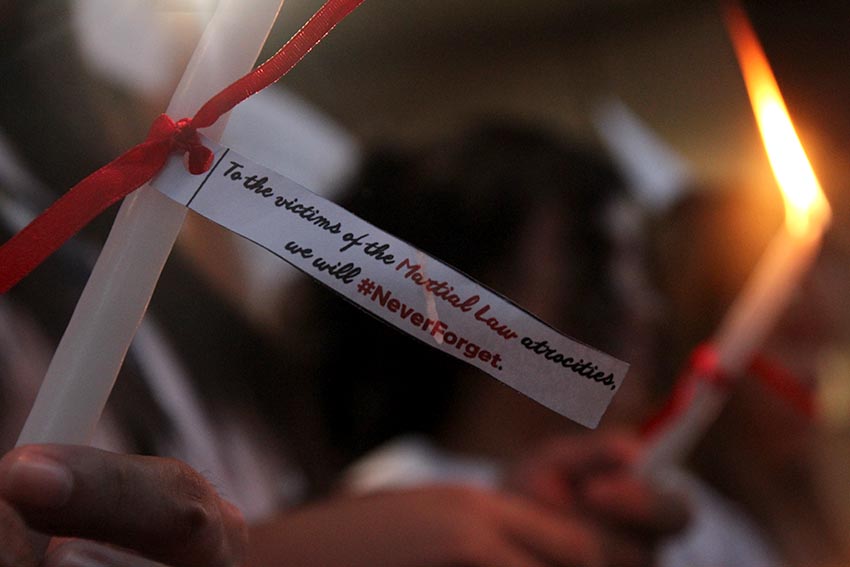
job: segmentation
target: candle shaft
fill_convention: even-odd
[[[757,267],[721,324],[711,343],[717,357],[717,372],[726,376],[736,376],[745,371],[759,347],[764,341],[793,296],[794,291],[815,259],[820,246],[824,223],[803,234],[792,234],[785,225],[769,244]],[[722,408],[727,396],[726,389],[713,382],[692,372],[682,379],[696,381],[695,390],[684,411],[660,431],[650,444],[638,466],[638,473],[649,477],[684,460],[714,421]]]
[[[652,441],[637,464],[637,474],[644,478],[656,478],[658,474],[683,461],[716,418],[722,408],[726,398],[725,391],[702,376],[691,373],[684,377],[685,380],[693,380],[695,384],[693,397],[681,414],[676,417],[676,421],[666,427]]]
[[[183,223],[187,210],[146,184],[126,199],[50,365],[32,410],[18,440],[18,445],[47,442],[80,444],[89,442],[136,330],[144,314],[160,273]],[[166,111],[174,119],[190,116],[211,96],[251,69],[284,0],[221,0],[194,53]],[[218,140],[224,127],[224,119],[203,133]]]
[[[793,234],[784,226],[771,241],[754,272],[717,331],[712,343],[716,351],[720,370],[728,374],[738,374],[745,371],[758,347],[763,343],[792,298],[793,293],[815,259],[821,240],[822,226],[802,234]]]

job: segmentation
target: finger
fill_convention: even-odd
[[[42,567],[90,567],[94,566],[113,567],[166,567],[162,564],[142,557],[136,554],[86,540],[69,540],[54,548],[46,557]]]
[[[556,565],[597,566],[603,564],[603,550],[598,535],[589,524],[561,514],[557,514],[516,497],[506,497],[501,506],[506,530],[514,540],[538,557],[544,558]]]
[[[43,445],[23,447],[12,451],[0,460],[0,497],[6,498],[32,527],[53,534],[103,541],[142,552],[148,557],[181,567],[229,565],[242,558],[246,544],[245,526],[235,508],[225,505],[205,479],[186,465],[176,460],[118,455],[86,447]]]
[[[14,509],[0,498],[0,567],[35,567],[37,563],[35,556],[29,541],[26,527],[23,521]]]
[[[599,470],[627,465],[639,456],[641,449],[641,445],[638,439],[631,435],[623,433],[591,434],[564,436],[552,439],[544,444],[537,453],[538,460],[542,463],[568,471],[573,475],[578,476]]]
[[[636,459],[640,449],[638,441],[630,436],[618,435],[589,435],[562,437],[547,442],[529,458],[525,459],[508,477],[508,485],[521,493],[554,506],[562,507],[572,507],[575,503],[574,483],[587,476],[602,471],[625,468]]]
[[[646,482],[624,472],[623,474],[610,475],[587,480],[581,487],[583,509],[590,515],[605,524],[645,534],[664,535],[675,533],[684,528],[688,521],[689,515],[686,501],[679,495],[660,491]]]

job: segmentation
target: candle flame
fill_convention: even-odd
[[[726,4],[725,16],[750,99],[773,172],[781,189],[785,204],[787,229],[796,234],[805,234],[813,221],[826,222],[830,214],[829,206],[794,128],[777,83],[766,56],[744,12],[736,2]]]

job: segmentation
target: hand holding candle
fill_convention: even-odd
[[[681,400],[681,412],[669,416],[652,441],[640,470],[648,474],[681,461],[717,416],[726,398],[726,390],[708,375],[734,377],[746,369],[755,353],[772,329],[817,255],[823,234],[829,222],[830,209],[793,128],[775,79],[757,39],[742,10],[737,5],[729,4],[725,12],[727,23],[743,73],[748,92],[774,173],[781,188],[785,204],[785,223],[772,241],[710,343],[713,359],[711,368],[689,368],[683,379],[688,385],[687,400]]]

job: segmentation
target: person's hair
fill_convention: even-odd
[[[564,141],[544,131],[525,125],[501,123],[479,127],[456,139],[447,140],[416,152],[380,151],[370,156],[340,203],[355,214],[501,293],[511,293],[525,286],[526,274],[521,273],[519,237],[543,206],[559,213],[559,249],[566,250],[564,296],[557,299],[561,312],[547,323],[599,348],[614,348],[616,322],[622,307],[609,273],[614,247],[608,226],[610,203],[623,192],[617,172],[599,154]],[[293,343],[305,362],[303,371],[319,392],[333,445],[349,460],[395,435],[412,432],[434,433],[457,387],[456,379],[466,366],[373,318],[321,287],[310,283],[288,297],[302,306],[301,317],[284,340]]]

